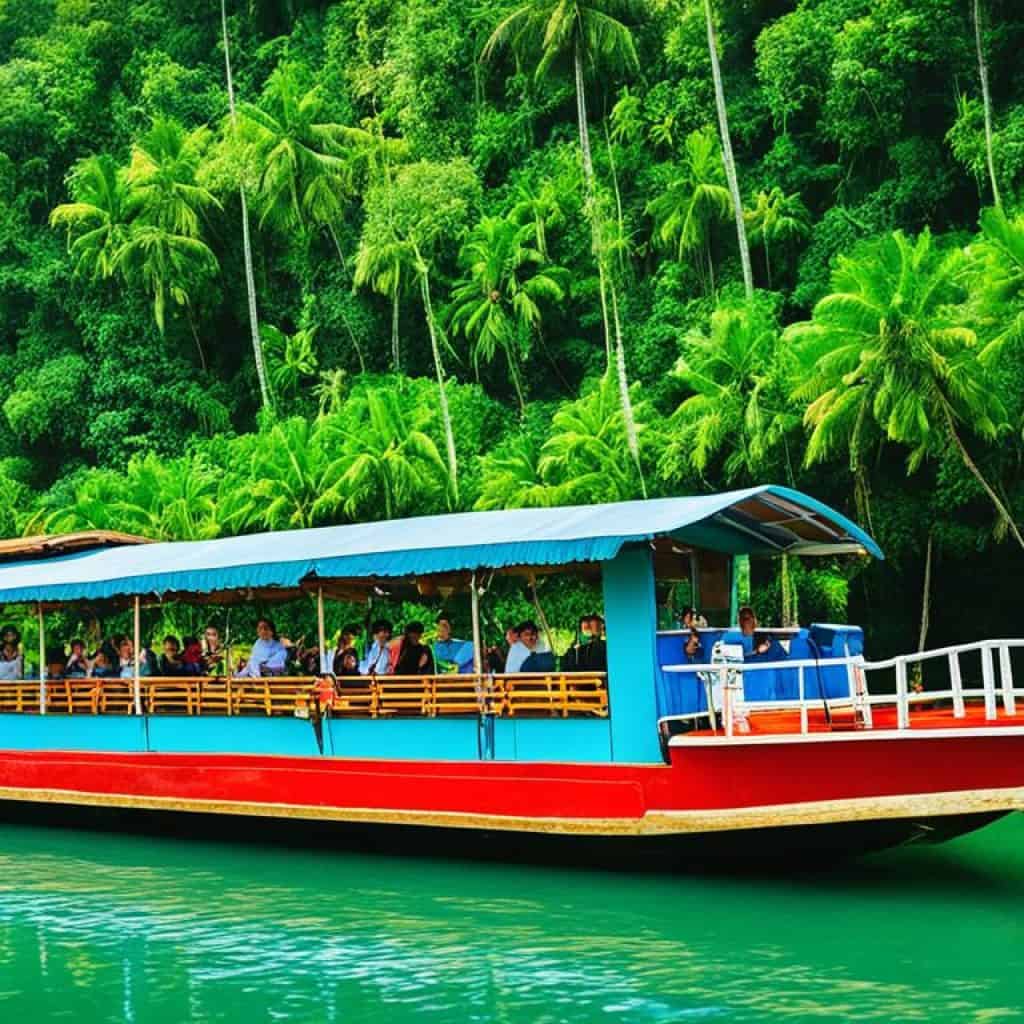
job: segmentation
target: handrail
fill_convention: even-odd
[[[1000,698],[1004,716],[1015,716],[1017,697],[1024,698],[1024,689],[1014,686],[1010,651],[1024,648],[1024,638],[1007,638],[952,645],[871,662],[858,655],[829,658],[742,662],[688,663],[661,666],[663,671],[717,678],[721,686],[721,706],[726,736],[734,736],[738,705],[744,714],[748,710],[800,710],[800,733],[809,732],[809,708],[820,707],[825,700],[830,708],[852,707],[866,728],[872,727],[872,708],[895,704],[898,730],[908,730],[912,727],[911,710],[914,705],[949,699],[952,704],[952,716],[958,720],[966,717],[965,698],[984,698],[985,719],[991,721],[998,719]],[[744,701],[742,681],[744,674],[769,670],[797,670],[799,699],[772,701]],[[847,668],[847,696],[825,698],[806,694],[806,669]],[[907,667],[945,658],[951,683],[948,689],[915,692],[909,685]],[[980,653],[982,687],[964,687],[960,662],[961,654]],[[867,674],[892,670],[895,674],[895,694],[871,695],[867,686]],[[659,723],[685,716],[662,716]],[[998,683],[993,654],[998,652]]]

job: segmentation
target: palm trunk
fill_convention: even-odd
[[[640,456],[637,431],[634,419],[625,364],[624,347],[618,310],[617,294],[613,280],[610,284],[610,293],[615,335],[616,365],[620,400],[623,410],[628,446],[638,474],[642,495],[646,500],[647,492]]]
[[[930,622],[930,601],[934,537],[934,529],[930,528],[927,536],[926,555],[923,584],[921,617],[919,634],[918,651],[924,651]],[[924,690],[923,675],[923,664],[919,662],[913,666],[912,687],[917,693]]]
[[[439,345],[438,343],[430,292],[428,271],[425,265],[420,271],[421,294],[432,348],[432,353],[439,390],[439,399],[445,435],[449,470],[455,503],[459,500],[456,451]]]
[[[399,288],[396,280],[392,294],[392,335],[391,339],[393,371],[398,374],[401,370],[400,363],[399,317]]]
[[[268,382],[259,331],[249,220],[244,183],[240,183],[239,189],[242,221],[244,262],[251,341],[253,348],[262,405],[263,409],[273,409],[273,404]],[[227,89],[231,124],[233,133],[237,128],[237,122],[226,13],[226,0],[221,0],[221,15]]]
[[[748,301],[753,297],[753,283],[751,261],[735,164],[732,148],[717,48],[717,43],[710,0],[704,0],[708,41],[722,149],[723,163],[733,204],[745,291]]]
[[[980,0],[973,0],[973,15],[979,75],[983,100],[987,163],[995,207],[1001,208],[1001,199],[996,176],[993,152],[993,135],[991,101],[988,78],[988,70],[982,42]]]
[[[1020,546],[1024,549],[1024,540],[1010,512],[986,479],[968,452],[956,429],[951,412],[946,408],[947,426],[951,437],[965,465],[974,476],[993,504],[999,514],[1007,524],[1009,529]]]

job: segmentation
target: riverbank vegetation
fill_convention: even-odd
[[[1024,43],[1024,16],[1005,0],[228,0],[36,0],[0,0],[0,529],[6,534],[104,527],[182,539],[441,511],[615,500],[776,482],[808,490],[867,524],[888,554],[886,564],[787,565],[785,575],[754,578],[763,617],[848,615],[871,626],[880,646],[904,646],[922,631],[923,581],[930,578],[932,632],[944,639],[1017,631],[1012,570],[1022,567],[1024,267],[1024,81],[1016,57]]]

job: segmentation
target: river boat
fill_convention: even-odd
[[[0,604],[37,606],[43,667],[47,615],[58,608],[104,602],[134,609],[135,651],[139,652],[143,609],[169,600],[224,605],[308,596],[317,603],[320,649],[327,650],[326,607],[332,599],[363,600],[394,586],[470,598],[474,663],[461,674],[362,677],[336,686],[329,677],[142,677],[107,679],[26,679],[0,682],[0,811],[46,807],[56,820],[76,809],[143,812],[176,820],[289,821],[371,836],[416,852],[440,840],[463,853],[540,849],[590,862],[607,854],[640,862],[660,857],[741,858],[756,864],[770,853],[853,852],[907,841],[945,839],[1024,807],[1024,741],[1011,657],[1024,640],[993,640],[869,661],[859,627],[835,624],[765,630],[770,652],[753,653],[758,638],[735,630],[740,559],[783,555],[883,557],[873,538],[838,512],[792,488],[762,486],[720,494],[588,506],[463,513],[189,542],[143,543],[114,534],[38,539],[0,550]],[[481,658],[480,595],[499,576],[521,577],[528,585],[553,572],[601,579],[608,671],[489,672]],[[699,631],[699,651],[687,653],[688,630],[658,630],[657,594],[684,579],[713,625]]]

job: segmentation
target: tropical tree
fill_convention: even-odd
[[[557,488],[557,504],[626,500],[643,496],[640,474],[635,465],[618,457],[626,438],[626,424],[614,375],[607,372],[586,394],[576,401],[561,406],[553,417],[550,435],[542,446],[538,469],[542,479]],[[660,445],[660,435],[647,423],[652,416],[645,403],[635,405],[636,425],[644,450],[653,454]]]
[[[685,464],[702,475],[716,456],[724,456],[723,473],[727,482],[741,475],[755,477],[765,468],[769,455],[780,446],[785,447],[788,482],[793,483],[793,473],[788,458],[787,437],[800,426],[801,417],[789,398],[792,359],[784,346],[780,345],[778,330],[772,319],[753,304],[736,307],[721,307],[712,314],[709,333],[693,331],[686,338],[674,375],[692,394],[680,404],[670,422],[671,437],[663,462],[663,471]]]
[[[572,68],[586,197],[585,208],[592,230],[594,255],[597,261],[602,309],[609,369],[615,368],[626,426],[627,445],[642,479],[638,434],[632,410],[621,329],[613,331],[608,308],[617,311],[618,304],[614,279],[609,279],[602,251],[602,236],[588,120],[585,83],[587,76],[599,70],[636,69],[639,63],[632,34],[626,21],[639,20],[647,13],[644,0],[528,0],[503,19],[495,28],[483,51],[483,59],[488,59],[502,46],[509,45],[520,60],[536,60],[535,79],[543,79],[559,62],[568,62]]]
[[[325,470],[325,480],[329,483],[317,504],[317,512],[339,509],[350,519],[389,518],[430,507],[449,492],[446,464],[429,432],[434,422],[434,411],[423,404],[412,403],[396,388],[376,387],[367,389],[349,400],[341,414],[325,419],[321,428],[328,448],[343,452]]]
[[[1006,414],[998,392],[979,357],[980,345],[976,332],[963,324],[961,305],[965,297],[961,281],[964,262],[962,250],[941,251],[927,230],[914,241],[897,231],[849,256],[840,256],[832,278],[832,292],[816,304],[811,321],[791,326],[785,334],[803,359],[806,376],[796,391],[797,398],[809,400],[804,422],[811,429],[805,457],[808,465],[823,460],[842,446],[848,450],[855,475],[863,472],[863,453],[872,429],[882,438],[909,448],[908,468],[913,473],[927,457],[934,457],[952,447],[994,506],[1002,522],[1024,548],[1024,540],[1008,507],[976,463],[965,442],[965,430],[991,443],[1006,424]]]
[[[259,437],[259,443],[251,457],[248,517],[268,529],[307,528],[318,524],[318,514],[324,509],[320,502],[327,486],[326,471],[330,463],[324,444],[324,436],[319,423],[298,416],[275,423],[271,429]]]
[[[132,146],[130,163],[125,176],[130,189],[129,206],[137,223],[158,228],[167,233],[192,238],[201,238],[204,217],[213,209],[220,209],[221,205],[211,192],[197,183],[197,171],[213,135],[205,126],[188,133],[177,121],[166,118],[156,118],[149,130]]]
[[[266,372],[261,343],[256,295],[247,198],[244,181],[239,181],[239,187],[242,227],[243,252],[250,337],[253,350],[262,405],[263,409],[272,409],[273,405]],[[221,0],[222,43],[224,52],[226,83],[229,106],[229,123],[232,143],[238,142],[238,121],[230,53],[230,42],[227,23],[226,0]]]
[[[656,240],[664,247],[674,247],[680,262],[691,252],[702,252],[711,294],[715,289],[714,267],[711,249],[711,225],[727,218],[730,210],[730,196],[725,181],[719,145],[712,129],[708,127],[690,133],[684,142],[682,162],[663,193],[648,204],[647,210],[654,220]]]
[[[722,157],[734,214],[745,292],[748,302],[753,296],[753,279],[749,247],[746,235],[743,206],[733,152],[718,52],[717,38],[711,0],[703,0],[709,52],[722,151]]]
[[[462,231],[469,212],[479,201],[479,180],[466,161],[455,161],[445,164],[421,161],[398,169],[389,182],[369,189],[365,201],[366,215],[356,260],[355,285],[368,285],[379,291],[399,287],[405,279],[418,285],[432,352],[454,501],[458,502],[458,466],[442,357],[442,332],[433,308],[431,278],[434,254],[441,241],[456,236]]]
[[[987,366],[994,366],[1009,346],[1019,345],[1024,339],[1024,214],[1010,218],[1001,208],[990,208],[982,211],[980,218],[981,238],[968,248],[972,320],[977,323],[984,342],[979,358]]]
[[[540,469],[540,454],[532,438],[524,433],[506,441],[496,450],[481,459],[482,490],[474,508],[480,510],[488,510],[509,508],[548,507],[559,504],[559,490],[543,479]]]
[[[392,312],[391,359],[393,371],[399,372],[401,368],[400,327],[400,302],[414,276],[415,256],[411,243],[395,234],[394,228],[380,223],[375,231],[364,231],[356,257],[354,282],[357,287],[368,286],[375,292],[390,299]]]
[[[567,295],[569,274],[563,268],[547,264],[541,252],[530,243],[536,236],[536,224],[519,225],[504,217],[485,217],[470,233],[460,252],[459,259],[464,275],[454,286],[450,319],[453,330],[469,339],[474,367],[482,361],[490,363],[499,351],[504,352],[521,411],[526,412],[520,364],[528,358],[531,336],[541,328],[543,303],[560,303]]]
[[[972,9],[972,18],[974,26],[976,51],[984,114],[986,158],[994,204],[998,209],[1002,206],[995,168],[993,149],[992,105],[989,84],[987,63],[985,57],[982,35],[982,17],[980,0],[973,0]]]
[[[314,344],[317,331],[316,326],[300,329],[290,335],[276,327],[264,324],[261,328],[265,353],[270,363],[270,377],[277,394],[293,396],[304,380],[316,376],[319,364]]]
[[[770,251],[771,245],[782,245],[808,236],[811,230],[810,215],[798,194],[787,194],[776,185],[768,191],[760,191],[755,198],[753,207],[745,212],[745,218],[753,239],[760,242],[764,251],[767,285],[770,290],[772,286]]]
[[[116,269],[116,255],[128,238],[130,218],[129,191],[124,172],[108,154],[86,157],[75,164],[67,179],[72,202],[59,205],[50,213],[50,225],[67,229],[69,251],[74,261],[76,273],[93,281],[111,277]]]
[[[345,129],[343,125],[325,120],[327,105],[320,85],[306,90],[300,68],[292,63],[282,63],[271,73],[263,93],[262,104],[240,103],[243,138],[253,146],[259,173],[258,194],[262,209],[260,223],[287,232],[311,223],[326,229],[335,245],[339,258],[344,260],[336,229],[344,214],[349,168],[345,158],[335,151]]]

